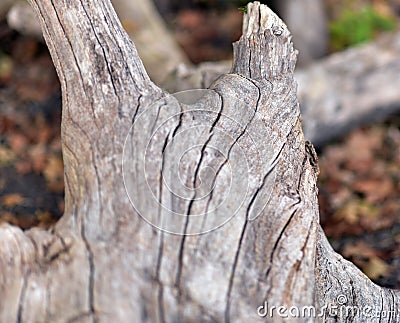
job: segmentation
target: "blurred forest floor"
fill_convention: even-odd
[[[60,135],[61,109],[60,87],[52,62],[45,45],[35,39],[22,36],[10,29],[3,20],[0,24],[0,222],[6,221],[26,229],[35,226],[49,228],[63,213],[64,205],[63,194],[64,190]],[[321,221],[325,231],[335,249],[358,266],[373,280],[381,285],[400,289],[400,116],[394,116],[384,123],[354,130],[343,138],[326,146],[319,152],[321,173],[319,177]],[[194,63],[231,58],[231,43],[240,37],[242,13],[236,8],[216,11],[195,7],[176,11],[171,28],[174,35]],[[379,8],[398,21],[399,11],[396,6],[388,6],[386,1],[375,1]],[[326,0],[332,18],[336,15],[334,1]]]

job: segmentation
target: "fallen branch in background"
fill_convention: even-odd
[[[317,146],[322,146],[331,140],[342,136],[350,130],[362,125],[369,123],[381,121],[393,114],[400,111],[400,92],[398,88],[400,81],[400,32],[386,35],[374,42],[334,54],[304,69],[297,70],[294,75],[298,83],[298,96],[303,117],[303,128],[306,138],[311,141]],[[220,75],[229,71],[231,62],[217,62],[215,63],[204,63],[194,67],[179,66],[167,79],[163,86],[168,90],[174,92],[194,88],[205,88]]]
[[[142,58],[144,64],[149,75],[154,82],[159,83],[163,82],[168,74],[178,65],[182,63],[189,64],[189,60],[166,27],[164,22],[156,9],[152,0],[129,1],[123,0],[113,0],[113,4],[118,15],[125,29],[129,35],[134,41],[138,51]],[[42,39],[42,33],[39,21],[31,7],[26,1],[18,0],[15,4],[13,0],[4,5],[3,13],[8,11],[7,18],[9,26],[23,34],[33,36]]]

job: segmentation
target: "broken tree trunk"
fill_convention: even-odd
[[[358,322],[396,322],[399,317],[399,292],[377,287],[357,269],[332,250],[318,224],[318,215],[316,179],[318,171],[316,157],[311,144],[304,142],[293,74],[296,58],[286,26],[267,7],[257,3],[249,4],[241,38],[234,46],[235,57],[232,73],[218,78],[209,91],[171,96],[162,91],[149,80],[133,44],[123,30],[109,0],[67,2],[63,0],[31,0],[32,5],[41,19],[44,33],[60,78],[63,94],[62,140],[65,169],[65,214],[51,231],[32,229],[23,233],[19,228],[4,224],[0,226],[0,322],[138,322],[225,321],[242,322],[264,320],[265,305],[301,309],[295,321]],[[357,306],[361,311],[367,305],[379,314],[373,320],[364,313],[324,311],[322,317],[302,312],[313,305],[319,311],[336,305]],[[282,321],[282,314],[290,317],[294,312],[272,312],[272,321]]]

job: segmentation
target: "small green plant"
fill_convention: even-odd
[[[247,6],[241,6],[243,7],[240,7],[237,9],[244,13],[247,13]]]
[[[333,50],[339,50],[368,41],[373,39],[377,32],[382,31],[388,31],[392,30],[396,27],[396,23],[393,18],[379,14],[372,6],[367,6],[358,11],[356,11],[345,9],[337,20],[331,22],[330,27],[331,45]]]

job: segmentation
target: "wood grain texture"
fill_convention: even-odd
[[[218,79],[207,94],[192,104],[178,103],[150,81],[133,45],[119,23],[109,1],[31,0],[32,5],[41,19],[45,36],[62,83],[63,95],[62,141],[65,167],[66,201],[65,215],[50,232],[34,229],[24,232],[9,225],[0,226],[0,322],[220,322],[265,321],[257,315],[257,308],[265,302],[277,306],[320,306],[336,296],[330,286],[344,289],[348,281],[340,278],[344,269],[354,284],[350,304],[376,304],[367,291],[379,291],[385,308],[396,308],[399,294],[373,286],[353,265],[343,261],[331,250],[319,228],[316,181],[318,169],[312,145],[304,141],[293,73],[296,57],[287,28],[269,8],[258,3],[249,4],[242,37],[235,45],[235,64],[232,72]],[[230,161],[238,169],[232,175],[248,181],[248,192],[235,216],[220,228],[203,235],[184,235],[217,219],[210,217],[199,223],[193,215],[203,213],[225,193],[229,176],[224,167]],[[140,149],[148,143],[148,135],[174,108],[186,109],[181,118],[170,119],[147,151],[149,155],[147,184],[155,189],[154,196],[143,194],[144,187],[134,180],[144,162]],[[124,185],[155,219],[172,221],[179,234],[169,234],[150,225],[132,208]],[[211,177],[216,189],[206,202],[197,199],[203,166],[219,168]],[[201,146],[180,162],[185,172],[176,171],[176,152],[187,146]],[[174,191],[180,189],[179,180],[194,192],[189,199],[178,199]],[[125,156],[134,167],[128,169],[128,176],[124,184],[122,162]],[[194,125],[204,127],[197,137],[183,134]],[[184,217],[171,218],[163,206],[184,212]],[[247,171],[237,149],[239,145],[250,162]],[[228,200],[233,204],[242,190],[233,188]],[[217,128],[231,135],[231,141],[218,136]],[[211,153],[218,144],[226,159]],[[253,148],[248,133],[256,139],[259,155]],[[305,317],[294,320],[307,322],[319,320]],[[126,156],[123,149],[126,137],[128,141]],[[275,316],[269,320],[279,322],[282,318]],[[147,113],[153,104],[156,113]],[[351,320],[339,317],[339,323]],[[240,120],[237,127],[230,120]],[[226,207],[221,216],[230,211]]]

